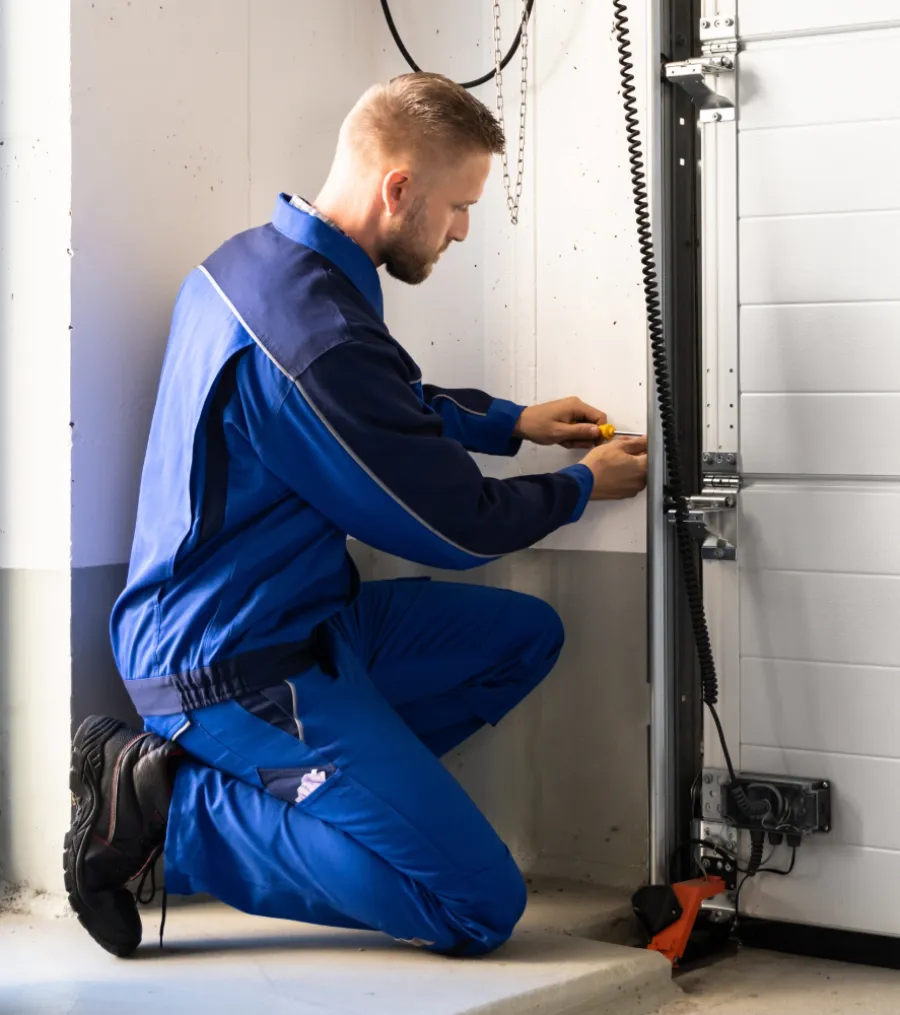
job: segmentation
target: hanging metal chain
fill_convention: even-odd
[[[518,142],[516,184],[514,189],[510,178],[508,149],[502,153],[503,179],[511,221],[514,226],[518,223],[519,207],[523,186],[527,104],[529,23],[527,5],[527,0],[522,0],[521,43],[521,71]],[[501,45],[501,5],[499,0],[493,0],[495,57],[495,78],[497,93],[497,108],[500,125],[505,134],[506,130],[501,64],[503,57]]]

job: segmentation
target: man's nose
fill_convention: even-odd
[[[467,214],[456,217],[447,236],[447,241],[463,242],[467,237],[469,230],[469,218]]]

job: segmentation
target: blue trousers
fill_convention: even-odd
[[[175,779],[166,843],[166,885],[175,894],[208,893],[245,912],[342,928],[377,930],[437,952],[462,955],[486,954],[506,941],[524,911],[526,895],[522,878],[506,846],[439,759],[486,723],[495,724],[550,672],[562,647],[563,629],[557,614],[541,600],[506,590],[417,580],[365,583],[356,601],[329,623],[326,634],[334,664],[330,674],[315,668],[265,691],[176,717],[146,721],[149,729],[177,738],[188,754]]]

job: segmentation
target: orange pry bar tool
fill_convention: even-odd
[[[703,901],[728,891],[723,878],[712,877],[695,879],[673,884],[672,888],[682,909],[681,917],[656,935],[648,945],[648,949],[657,951],[665,955],[674,966],[679,963],[686,949]]]

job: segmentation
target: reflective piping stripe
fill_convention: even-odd
[[[485,417],[489,414],[485,412],[480,412],[469,408],[463,405],[451,396],[443,393],[438,393],[432,399],[432,404],[439,399],[444,399],[449,401],[463,411],[471,415],[481,417]]]
[[[473,558],[489,561],[495,560],[497,555],[477,553],[454,542],[424,520],[393,493],[366,465],[343,440],[337,433],[316,405],[309,397],[298,379],[291,376],[270,352],[249,327],[234,305],[203,264],[198,269],[204,274],[243,328],[281,373],[293,383],[308,406],[340,446],[366,475],[404,511],[426,530],[454,549]]]
[[[298,715],[297,704],[296,690],[293,685],[289,680],[284,680],[291,692],[293,717],[297,729],[298,738],[301,742],[305,742],[304,730],[303,725]]]
[[[185,732],[190,728],[191,724],[191,720],[186,720],[172,735],[169,739],[174,742]]]

